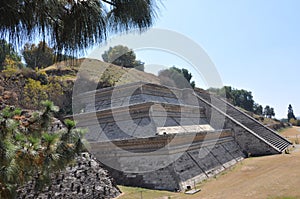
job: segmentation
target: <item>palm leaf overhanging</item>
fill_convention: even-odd
[[[25,42],[35,41],[36,37],[41,37],[45,41],[51,45],[59,52],[78,52],[90,46],[103,42],[109,32],[113,33],[127,31],[132,29],[136,29],[142,31],[152,25],[157,15],[158,6],[154,0],[0,0],[0,39],[7,39],[15,45],[21,45]]]

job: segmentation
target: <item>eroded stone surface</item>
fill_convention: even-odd
[[[117,196],[122,192],[117,188],[114,180],[110,176],[107,170],[103,169],[98,162],[87,153],[83,153],[80,157],[77,157],[75,163],[67,168],[63,171],[52,175],[51,184],[42,191],[37,193],[34,192],[35,182],[31,181],[24,186],[19,189],[17,198],[22,199],[38,199],[61,198],[84,199],[109,199],[113,198]]]

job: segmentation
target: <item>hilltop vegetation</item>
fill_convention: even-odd
[[[79,59],[60,62],[46,68],[33,70],[29,68],[10,68],[7,70],[3,70],[0,75],[0,102],[6,104],[19,106],[25,109],[37,109],[41,108],[41,101],[47,99],[52,101],[61,108],[61,109],[58,115],[63,116],[72,113],[72,89],[77,78],[77,74],[81,65],[86,68],[80,75],[78,85],[85,87],[90,82],[97,84],[97,89],[113,86],[117,84],[121,84],[139,81],[145,81],[159,84],[159,79],[154,75],[134,69],[123,68],[97,60],[87,59]],[[99,68],[105,68],[104,74],[93,74],[93,69],[101,67]]]
[[[141,61],[136,59],[136,55],[134,51],[133,50],[128,48],[127,46],[117,45],[118,46],[111,47],[106,51],[102,55],[104,62],[110,63],[123,67],[130,68],[134,68],[141,71],[144,71],[144,62]]]
[[[252,95],[252,93],[253,92],[242,89],[237,89],[233,88],[230,86],[224,86],[224,87],[220,89],[212,88],[208,89],[208,91],[219,96],[224,98],[228,101],[235,106],[237,106],[245,110],[260,116],[263,116],[268,118],[272,118],[275,114],[274,108],[273,108],[268,105],[267,104],[263,110],[263,106],[255,102]]]

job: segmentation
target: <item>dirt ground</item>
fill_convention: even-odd
[[[237,198],[249,198],[253,199],[258,198],[272,198],[291,197],[300,198],[300,151],[298,146],[289,154],[287,154],[250,158],[243,161],[232,170],[224,174],[201,185],[201,192],[194,198],[211,198],[226,198],[230,199]],[[280,133],[285,137],[294,140],[297,135],[300,137],[300,127],[293,127],[284,130]]]
[[[282,131],[280,134],[288,139],[294,143],[299,144],[300,144],[300,127],[291,127],[293,128],[288,128]]]
[[[181,193],[178,194],[170,192],[168,193],[164,192],[152,194],[149,191],[149,198],[168,198],[205,199],[264,199],[300,198],[300,148],[299,145],[292,149],[290,154],[285,154],[269,156],[250,158],[244,160],[240,163],[230,170],[226,171],[218,176],[196,186],[202,190],[195,195],[188,195]],[[289,128],[281,132],[281,134],[288,138],[293,138],[299,134],[299,140],[300,138],[300,128],[295,127]],[[126,193],[124,193],[125,198],[126,198]],[[145,191],[145,197],[147,192]]]

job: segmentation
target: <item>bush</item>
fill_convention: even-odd
[[[49,99],[54,102],[60,106],[64,105],[63,104],[61,97],[64,94],[63,89],[60,83],[56,81],[51,82],[47,84],[43,85],[40,81],[29,78],[24,88],[24,100],[22,103],[24,107],[32,109],[41,108],[41,101]]]
[[[47,87],[44,85],[42,85],[40,81],[37,81],[33,79],[29,78],[24,88],[24,100],[23,105],[28,108],[34,109],[41,108],[41,101],[46,100],[48,99],[48,95],[46,92]]]
[[[6,76],[9,77],[16,74],[17,73],[19,69],[15,68],[7,67],[9,68],[7,68],[1,72]]]

